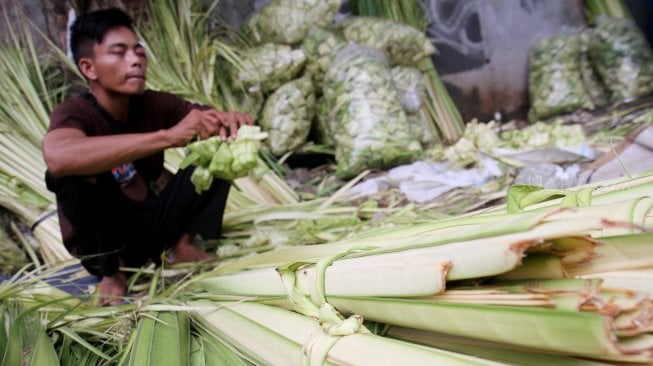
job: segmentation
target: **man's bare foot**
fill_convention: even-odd
[[[116,306],[121,304],[126,293],[127,283],[126,275],[122,272],[118,272],[111,276],[104,276],[98,285],[99,305],[103,306],[105,305]]]
[[[211,260],[216,258],[216,256],[205,252],[199,248],[193,245],[193,240],[191,234],[183,234],[179,240],[176,245],[172,249],[172,257],[170,260],[171,263],[198,262]]]

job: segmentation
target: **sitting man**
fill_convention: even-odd
[[[212,257],[192,244],[196,234],[208,239],[219,238],[223,213],[229,189],[229,182],[215,179],[209,190],[197,195],[190,179],[193,168],[184,169],[173,175],[164,169],[164,149],[174,147],[182,147],[198,136],[203,139],[216,135],[226,138],[233,138],[242,124],[252,124],[251,116],[242,113],[219,111],[213,108],[192,104],[172,94],[145,90],[147,59],[145,49],[135,35],[132,18],[116,8],[83,14],[72,26],[70,43],[75,63],[89,83],[89,92],[69,98],[53,111],[48,132],[44,138],[42,148],[47,167],[46,182],[49,189],[56,193],[63,240],[70,253],[80,258],[83,265],[90,273],[101,277],[98,290],[102,304],[119,304],[126,293],[126,277],[120,266],[138,267],[150,260],[159,263],[164,250],[169,249],[176,262],[207,260]]]

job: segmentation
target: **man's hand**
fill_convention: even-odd
[[[224,112],[214,111],[218,114],[217,117],[220,125],[218,133],[220,137],[224,140],[228,138],[235,138],[237,134],[238,129],[243,125],[252,125],[253,123],[252,117],[248,114],[239,112],[232,111],[228,111]]]
[[[176,125],[168,130],[170,138],[174,146],[180,147],[185,145],[193,139],[199,136],[202,140],[215,135],[219,135],[223,140],[237,136],[238,128],[243,125],[252,125],[253,121],[249,114],[231,111],[223,112],[212,109],[202,111],[202,110],[195,109],[190,112]]]
[[[99,305],[103,306],[105,305],[116,306],[120,305],[123,299],[126,294],[127,282],[125,274],[122,272],[118,272],[111,276],[104,276],[98,285]]]

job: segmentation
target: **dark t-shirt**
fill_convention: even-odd
[[[144,94],[131,97],[128,122],[120,125],[121,133],[138,133],[155,131],[173,126],[186,116],[192,109],[203,108],[198,105],[190,103],[173,94],[147,90]],[[100,111],[87,99],[77,96],[68,99],[58,106],[51,114],[49,130],[60,128],[75,128],[81,130],[88,136],[98,136],[115,134],[114,129]],[[133,162],[136,169],[147,181],[155,181],[161,174],[163,170],[164,152],[159,152]]]
[[[190,103],[173,94],[153,91],[146,91],[143,95],[131,96],[129,113],[127,123],[121,124],[113,120],[107,112],[101,108],[89,93],[69,98],[55,108],[51,115],[49,131],[60,128],[73,128],[81,130],[88,136],[97,136],[110,135],[118,133],[134,133],[151,132],[171,127],[180,121],[194,108],[204,109],[208,107]],[[104,182],[111,181],[128,199],[140,204],[151,195],[153,183],[160,177],[164,169],[164,152],[159,152],[134,161],[131,170],[137,172],[137,176],[126,185],[118,182],[115,170],[123,167],[116,167],[112,172],[104,172],[92,175]],[[56,193],[58,210],[63,240],[69,250],[74,250],[74,230],[70,221],[72,208],[70,198],[65,198],[59,194],[63,186],[82,177],[64,177],[56,178],[46,173],[46,183],[49,189]]]

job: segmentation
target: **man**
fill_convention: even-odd
[[[67,99],[53,111],[48,132],[44,138],[42,148],[47,167],[46,180],[49,189],[55,192],[64,242],[69,251],[80,259],[88,272],[101,277],[98,287],[101,303],[118,304],[126,293],[126,275],[118,269],[122,266],[140,266],[151,260],[158,263],[164,250],[169,248],[176,262],[205,260],[211,257],[193,245],[194,235],[200,235],[207,240],[220,236],[222,216],[229,188],[228,182],[216,180],[208,191],[197,195],[190,179],[192,168],[185,169],[172,176],[163,167],[163,151],[167,148],[184,146],[198,136],[203,139],[217,134],[224,139],[234,137],[241,125],[252,124],[251,116],[236,112],[226,112],[189,103],[172,94],[145,90],[147,59],[145,50],[135,35],[132,19],[121,10],[113,8],[81,15],[72,26],[70,43],[75,63],[88,81],[89,93]]]

